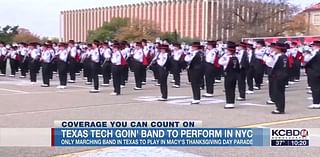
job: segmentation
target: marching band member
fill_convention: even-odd
[[[311,109],[320,109],[320,66],[320,41],[314,41],[312,45],[312,50],[311,52],[307,52],[304,57],[304,62],[306,63],[305,67],[307,71],[307,76],[310,82],[311,90],[312,92],[313,104],[309,106],[307,106]]]
[[[108,42],[104,42],[102,45],[102,47],[101,52],[104,60],[102,64],[102,68],[101,69],[103,77],[103,84],[102,82],[101,86],[106,87],[108,87],[110,82],[111,76],[111,62],[110,58],[111,60],[112,49],[108,46]]]
[[[259,90],[261,89],[261,85],[263,82],[263,78],[265,70],[265,64],[263,60],[263,58],[266,52],[265,51],[265,44],[264,40],[260,40],[256,42],[256,45],[254,53],[255,55],[255,61],[254,65],[255,69],[255,77],[254,75],[255,84],[254,88],[255,90]]]
[[[142,62],[144,66],[143,67],[141,70],[142,70],[142,85],[145,85],[146,83],[147,72],[147,68],[149,64],[152,57],[151,56],[152,54],[151,49],[148,44],[146,39],[142,39],[141,42],[143,49],[143,62]]]
[[[142,90],[142,85],[144,74],[144,66],[143,62],[145,61],[144,57],[143,44],[142,46],[141,42],[137,42],[135,48],[134,52],[133,53],[133,61],[134,73],[136,88],[135,86],[134,90]]]
[[[300,73],[301,65],[303,61],[303,55],[298,46],[298,43],[297,42],[293,42],[292,41],[291,46],[292,44],[291,53],[294,59],[293,70],[293,76],[292,80],[295,82],[299,82],[300,80]]]
[[[6,61],[7,57],[6,57],[7,55],[7,50],[5,46],[5,43],[4,42],[0,42],[0,76],[4,76],[6,75],[6,71],[7,59]]]
[[[171,64],[171,73],[173,74],[174,84],[172,87],[176,88],[180,88],[181,77],[180,76],[182,66],[182,62],[184,57],[184,52],[181,48],[181,45],[177,43],[176,43],[174,44],[173,45],[174,49],[173,47],[172,57],[170,58]]]
[[[123,78],[122,80],[124,67],[127,64],[125,58],[121,52],[121,46],[119,43],[115,43],[112,45],[113,51],[112,49],[111,61],[112,65],[111,69],[112,73],[112,78],[113,82],[114,92],[110,94],[113,95],[120,95],[121,89],[121,85]]]
[[[237,81],[239,76],[240,70],[240,64],[238,59],[236,55],[235,56],[236,49],[236,45],[234,42],[230,42],[230,40],[227,44],[227,50],[226,54],[219,59],[219,64],[223,66],[224,70],[224,74],[225,80],[224,82],[226,99],[226,104],[224,108],[227,109],[231,109],[235,107],[235,90]]]
[[[42,52],[40,60],[42,64],[42,73],[43,85],[42,83],[41,87],[49,87],[50,85],[50,77],[52,72],[50,66],[50,64],[53,59],[55,54],[54,53],[53,49],[51,49],[51,45],[45,44],[43,46],[44,48]]]
[[[285,54],[287,50],[285,45],[281,43],[277,43],[272,47],[272,51],[275,55],[271,54],[265,60],[266,65],[271,68],[269,71],[271,88],[268,90],[271,90],[271,98],[274,102],[276,106],[276,110],[272,111],[272,114],[284,114],[285,112],[285,87],[288,77],[289,77],[288,72],[288,58]]]
[[[205,53],[205,74],[206,94],[202,95],[205,97],[213,97],[214,91],[214,87],[215,79],[219,73],[220,68],[220,64],[218,63],[219,59],[219,53],[217,49],[216,48],[216,44],[218,44],[214,41],[208,41],[207,44],[207,49]]]
[[[203,66],[203,62],[204,58],[201,51],[201,46],[199,42],[193,42],[192,45],[190,54],[186,55],[185,60],[189,65],[189,76],[190,78],[193,95],[193,99],[191,103],[192,104],[199,104],[201,95],[200,90],[201,82],[201,78],[203,78],[203,70],[204,70]]]
[[[161,92],[162,97],[159,99],[157,100],[162,101],[167,101],[168,97],[168,88],[167,81],[170,68],[170,63],[169,56],[170,58],[169,50],[169,46],[167,45],[160,45],[159,48],[159,53],[156,58],[156,64],[158,69],[159,75],[160,90]]]
[[[38,51],[37,46],[38,44],[36,43],[31,43],[29,46],[29,53],[28,51],[30,58],[29,63],[30,75],[31,85],[34,85],[36,83],[37,79],[38,66],[39,62],[40,54],[39,49]]]
[[[28,48],[26,43],[20,43],[20,47],[18,51],[19,51],[21,58],[20,67],[21,71],[21,75],[20,78],[25,78],[26,76],[27,71],[28,73],[28,61],[29,57],[28,52]]]
[[[8,56],[9,54],[10,62],[11,73],[10,77],[15,77],[16,73],[18,70],[19,66],[20,56],[18,51],[18,47],[16,46],[14,46],[10,48],[9,52]]]
[[[236,54],[236,55],[238,58],[240,67],[240,71],[238,79],[238,83],[239,97],[236,99],[239,101],[244,101],[246,98],[246,78],[247,72],[249,68],[249,60],[247,50],[247,44],[245,42],[241,42],[238,48],[239,48],[239,50]]]
[[[83,50],[85,51],[82,55],[82,61],[80,62],[83,62],[84,70],[84,74],[83,72],[84,79],[87,79],[86,83],[84,84],[88,85],[92,85],[92,80],[91,75],[92,77],[91,66],[91,60],[90,58],[92,50],[92,44],[88,44],[86,48]]]
[[[248,91],[247,89],[246,94],[254,94],[254,87],[253,82],[255,71],[254,65],[255,63],[255,57],[253,45],[248,43],[247,46],[247,50],[249,65],[247,72],[247,79]]]
[[[121,81],[121,88],[124,88],[127,81],[128,81],[129,73],[129,66],[127,61],[129,58],[131,51],[130,46],[126,41],[122,41],[120,44],[120,46],[121,50],[122,48],[121,53],[125,60],[123,67]]]
[[[76,78],[77,66],[78,64],[77,63],[79,58],[79,54],[80,55],[76,46],[75,47],[75,43],[74,40],[69,40],[68,45],[68,49],[67,49],[69,54],[68,59],[69,65],[68,69],[70,76],[70,80],[68,80],[68,83],[75,83]]]
[[[90,93],[99,93],[99,79],[98,75],[100,70],[100,61],[103,59],[101,53],[100,55],[99,45],[99,41],[97,41],[95,40],[92,44],[92,49],[90,53],[91,65],[91,77],[93,80],[93,85],[94,89],[90,90]]]
[[[59,45],[59,49],[57,53],[58,56],[58,60],[57,65],[59,77],[60,85],[56,88],[61,89],[65,89],[67,84],[67,74],[68,68],[67,70],[68,62],[67,64],[68,54],[69,56],[67,49],[67,43],[60,43]]]

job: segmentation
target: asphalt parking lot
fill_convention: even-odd
[[[118,96],[109,96],[113,90],[112,86],[108,87],[101,87],[101,92],[97,94],[90,94],[89,91],[93,86],[85,85],[85,81],[78,75],[76,84],[68,84],[67,89],[62,90],[56,88],[58,81],[56,75],[51,82],[51,87],[46,88],[40,87],[42,81],[39,76],[37,85],[31,85],[28,79],[13,78],[7,77],[0,77],[0,102],[1,106],[0,115],[0,127],[5,128],[13,128],[17,127],[32,128],[48,128],[53,127],[53,120],[60,120],[82,119],[95,120],[95,119],[118,120],[201,120],[204,127],[293,127],[320,128],[320,110],[311,110],[306,107],[312,103],[307,98],[311,96],[306,93],[306,76],[302,77],[301,81],[289,87],[286,92],[286,114],[282,115],[272,115],[270,112],[274,109],[274,105],[266,105],[265,102],[268,98],[268,92],[266,79],[265,77],[263,89],[255,92],[255,94],[247,95],[247,100],[243,102],[237,102],[236,109],[228,110],[223,109],[225,97],[223,91],[223,83],[216,84],[214,97],[202,99],[201,103],[197,105],[189,105],[192,98],[191,87],[186,84],[186,74],[184,71],[182,79],[182,86],[178,89],[169,87],[169,101],[165,102],[159,102],[155,100],[160,96],[160,90],[151,79],[151,73],[148,73],[147,85],[144,86],[142,91],[133,91],[134,79],[130,73],[129,82],[126,87],[122,89],[122,95]],[[239,147],[233,148],[215,148],[209,147],[203,148],[197,147],[149,148],[45,148],[8,147],[4,148],[0,148],[0,156],[8,157],[9,156],[25,156],[29,157],[40,156],[54,156],[58,155],[73,156],[108,156],[105,154],[114,154],[109,156],[118,156],[117,152],[123,155],[134,156],[134,152],[137,152],[136,156],[140,156],[143,151],[145,156],[155,156],[149,153],[158,152],[156,156],[167,156],[166,154],[176,154],[170,156],[202,156],[209,157],[214,156],[221,157],[244,156],[258,156],[262,157],[267,156],[319,156],[319,148],[243,148]],[[173,78],[169,77],[169,81]]]

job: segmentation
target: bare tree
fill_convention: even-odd
[[[274,36],[278,36],[285,32],[287,28],[287,24],[291,18],[298,9],[297,7],[293,6],[286,0],[242,0],[240,1],[233,1],[234,4],[230,7],[224,10],[224,18],[221,22],[224,29],[229,31],[231,35],[230,35],[229,39],[238,41],[245,37],[251,37]]]

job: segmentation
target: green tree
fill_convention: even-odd
[[[18,30],[19,26],[10,26],[8,25],[2,28],[0,26],[0,41],[7,43],[12,43],[13,39],[16,34],[18,34]]]
[[[181,42],[181,38],[179,34],[178,34],[176,30],[173,32],[167,32],[165,33],[160,37],[164,40],[166,40],[170,43],[174,43]]]
[[[115,38],[116,34],[120,28],[124,27],[129,25],[129,21],[130,22],[128,18],[113,18],[110,22],[106,23],[103,24],[103,26],[95,30],[91,31],[88,32],[88,36],[87,40],[88,42],[92,42],[94,40],[104,41],[107,40],[112,40]]]

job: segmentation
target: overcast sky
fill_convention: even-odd
[[[136,3],[147,0],[0,0],[0,26],[2,27],[6,25],[18,25],[21,27],[29,29],[32,32],[41,36],[59,37],[59,17],[60,11],[85,8],[100,7],[114,5],[127,4],[132,3]],[[304,7],[313,3],[320,2],[320,0],[290,0],[292,3],[301,5]]]

